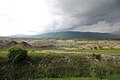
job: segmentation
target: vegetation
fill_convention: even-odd
[[[15,80],[19,79],[26,80],[30,79],[47,80],[80,80],[97,80],[101,79],[106,80],[116,80],[120,78],[119,74],[120,72],[119,68],[115,67],[114,68],[110,66],[106,66],[103,64],[95,63],[97,62],[93,59],[95,58],[89,60],[87,57],[91,57],[92,58],[92,56],[87,54],[86,55],[78,54],[65,54],[47,53],[28,53],[28,59],[23,61],[19,64],[12,64],[7,62],[7,56],[0,56],[0,79],[3,80]],[[9,53],[16,53],[16,51],[21,54],[22,53],[24,52],[27,53],[26,50],[22,50],[24,49],[13,47],[15,48],[10,48]],[[18,61],[22,59],[16,58],[15,59],[12,55],[12,60]],[[98,59],[99,59],[99,56],[98,58],[96,53],[95,57]],[[79,78],[81,77],[87,77],[85,78]],[[91,78],[94,77],[96,78]],[[10,59],[11,61],[11,58]],[[110,77],[112,78],[109,78]],[[56,79],[57,78],[59,79]]]
[[[93,77],[89,78],[82,77],[84,78],[50,78],[46,79],[48,78],[44,79],[37,79],[40,80],[101,80]],[[114,76],[111,77],[107,79],[101,79],[104,80],[119,80],[119,76],[118,78]],[[114,78],[113,79],[113,77],[114,77]]]
[[[106,49],[103,47],[98,45],[92,46],[94,47],[90,50],[91,46],[89,49],[83,48],[85,49],[80,49],[81,47],[79,46],[83,44],[81,42],[80,45],[73,44],[60,46],[61,47],[56,50],[56,48],[51,49],[51,48],[36,48],[31,47],[23,48],[19,46],[15,46],[10,48],[6,48],[0,49],[0,79],[3,80],[119,80],[120,78],[120,71],[118,61],[116,57],[117,55],[117,58],[120,54],[120,49],[111,48],[107,49]],[[115,60],[111,59],[114,58],[111,56],[115,56],[114,57]],[[112,58],[109,59],[109,57],[112,57]],[[108,56],[107,58],[106,60],[106,56]],[[66,49],[69,48],[71,49]]]
[[[51,78],[39,79],[37,80],[99,80],[101,79],[93,78],[86,78],[82,77],[84,78]],[[102,80],[106,80],[108,79],[104,79]]]
[[[116,55],[120,55],[120,49],[102,49],[96,50],[98,49],[94,50],[68,50],[66,51],[73,52],[82,52],[91,53],[104,54],[109,54]]]
[[[90,49],[97,50],[103,50],[103,47],[101,46],[96,46]]]
[[[101,54],[94,54],[93,52],[93,57],[98,60],[100,61],[101,59]]]
[[[28,57],[27,52],[28,54],[27,50],[26,50],[23,48],[19,46],[15,46],[9,49],[8,57],[9,61],[13,63],[16,62],[18,63],[24,60]]]

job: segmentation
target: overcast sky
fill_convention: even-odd
[[[31,35],[44,33],[48,32],[61,31],[70,31],[93,32],[112,33],[116,33],[120,34],[120,0],[0,0],[0,35],[3,36],[19,34],[24,34]]]

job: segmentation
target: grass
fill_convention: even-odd
[[[36,80],[120,80],[120,75],[113,75],[115,76],[111,76],[105,79],[101,79],[93,77],[85,78],[87,77],[75,78],[51,78],[39,79]]]
[[[50,78],[38,79],[35,80],[102,80],[98,78],[92,77],[88,78],[82,77],[80,78]],[[120,76],[115,77],[117,76],[113,76],[111,77],[107,78],[109,79],[105,78],[107,79],[101,79],[103,80],[119,80],[120,78]]]
[[[74,52],[79,52],[92,53],[105,54],[119,55],[120,55],[120,49],[116,49],[112,48],[114,49],[95,49],[91,50],[85,49],[86,50],[81,49],[73,50],[64,50],[58,49],[57,50],[62,51],[71,52],[76,53]],[[26,50],[31,51],[36,51],[49,50],[56,50],[56,49],[51,49],[37,48],[25,48]],[[10,48],[3,48],[5,49],[0,49],[0,52],[3,53],[7,53],[9,49]]]
[[[27,79],[34,80],[101,80],[98,78],[102,78],[102,80],[119,80],[120,78],[119,74],[120,70],[116,68],[114,68],[110,66],[102,66],[98,61],[95,65],[94,62],[96,61],[92,58],[89,62],[89,59],[85,58],[89,56],[92,57],[93,54],[86,54],[64,53],[40,53],[32,52],[28,53],[29,59],[25,61],[27,62],[15,64],[11,64],[7,62],[7,51],[5,50],[3,54],[1,51],[0,56],[0,79],[3,80],[1,79],[6,80],[4,79],[14,80],[22,78],[24,80],[29,80]],[[68,51],[79,52],[97,53],[112,54],[119,55],[120,50],[118,49],[111,49],[109,50],[70,50]],[[108,77],[112,75],[117,75],[110,78]],[[90,77],[92,76],[96,78],[94,78]],[[99,55],[98,58],[99,60]],[[84,78],[85,77],[87,78]]]
[[[66,54],[66,56],[64,56],[61,54],[48,54],[44,53],[40,54],[36,53],[37,55],[34,55],[34,53],[29,54],[30,60],[26,61],[25,63],[11,64],[5,62],[1,62],[0,60],[0,79],[3,80],[14,80],[19,79],[26,80],[30,79],[31,80],[101,80],[96,78],[101,78],[104,80],[109,80],[109,79],[105,79],[107,75],[108,76],[109,76],[111,72],[113,73],[111,74],[117,74],[113,72],[119,71],[115,69],[115,71],[112,71],[106,68],[104,67],[100,67],[96,66],[92,68],[90,67],[94,64],[91,64],[90,66],[89,61],[85,61],[84,58],[81,57],[81,55],[77,56],[74,56],[69,54],[69,58]],[[91,72],[92,73],[94,77],[97,77],[95,78],[86,78],[91,76]],[[80,77],[87,77],[85,78],[78,78]],[[112,80],[117,80],[116,78],[114,79],[110,79]],[[71,77],[75,77],[76,78],[71,78]],[[69,61],[70,58],[70,63]],[[93,74],[98,74],[96,75]],[[6,59],[5,57],[4,59]]]
[[[45,57],[50,56],[48,57],[52,56],[50,57],[55,56],[66,57],[64,56],[73,57],[80,57],[84,56],[82,57],[87,56],[92,56],[92,54],[81,54],[69,53],[40,53],[32,52],[27,54],[31,57],[42,57],[40,56]]]
[[[120,55],[120,49],[104,49],[102,50],[68,50],[66,51],[73,52],[81,52],[92,53],[105,54]]]
[[[7,53],[0,53],[0,57],[5,58],[7,57]]]
[[[99,80],[101,79],[93,78],[47,78],[49,79],[45,78],[47,79],[40,79],[41,80]],[[102,80],[106,80],[108,79],[104,79]],[[38,79],[38,80],[39,80],[39,79]]]

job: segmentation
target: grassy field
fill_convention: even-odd
[[[52,78],[50,79],[42,79],[45,80],[99,80],[96,78]],[[104,78],[104,80],[105,80],[105,79]]]
[[[120,55],[120,49],[104,49],[102,50],[67,50],[70,52],[80,52],[93,53],[103,54],[107,54]]]
[[[101,80],[101,79],[95,78],[51,78],[47,79],[37,79],[40,80]],[[103,80],[119,80],[119,77],[113,77],[115,78],[111,77],[108,79],[102,79]]]
[[[94,53],[99,53],[112,54],[120,55],[120,49],[100,49],[96,50],[98,49],[94,50],[96,49],[92,50],[86,49],[85,50],[81,49],[73,50],[62,50],[58,49],[59,51],[63,51],[74,52],[81,52]],[[49,49],[35,48],[25,48],[29,51],[35,51],[48,50],[58,50],[56,49]],[[3,53],[8,51],[9,48],[4,48],[6,49],[0,49],[1,54],[3,51]]]
[[[13,64],[8,62],[8,49],[1,49],[0,52],[0,79],[3,80],[41,80],[102,80],[119,80],[120,78],[120,74],[119,65],[115,66],[117,65],[114,64],[118,62],[109,62],[101,61],[100,57],[101,56],[97,54],[102,54],[116,55],[116,56],[120,55],[120,49],[111,49],[93,50],[59,50],[61,53],[54,52],[50,52],[48,51],[45,53],[41,53],[41,51],[45,50],[47,49],[34,49],[30,48],[32,49],[27,49],[29,53],[28,54],[28,58],[23,62]],[[62,52],[63,51],[70,52],[72,53],[63,53]],[[34,51],[39,50],[40,52],[36,52]],[[75,52],[80,52],[82,53],[77,53]],[[95,53],[94,57],[93,54],[93,53]],[[97,58],[96,56],[97,55]]]

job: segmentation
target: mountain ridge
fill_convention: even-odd
[[[80,38],[91,39],[120,39],[120,37],[117,35],[108,33],[104,33],[92,32],[81,32],[69,31],[66,31],[62,32],[54,32],[42,34],[38,35],[40,34],[32,36],[34,38],[49,38],[62,39],[76,39],[74,38],[78,39]]]

